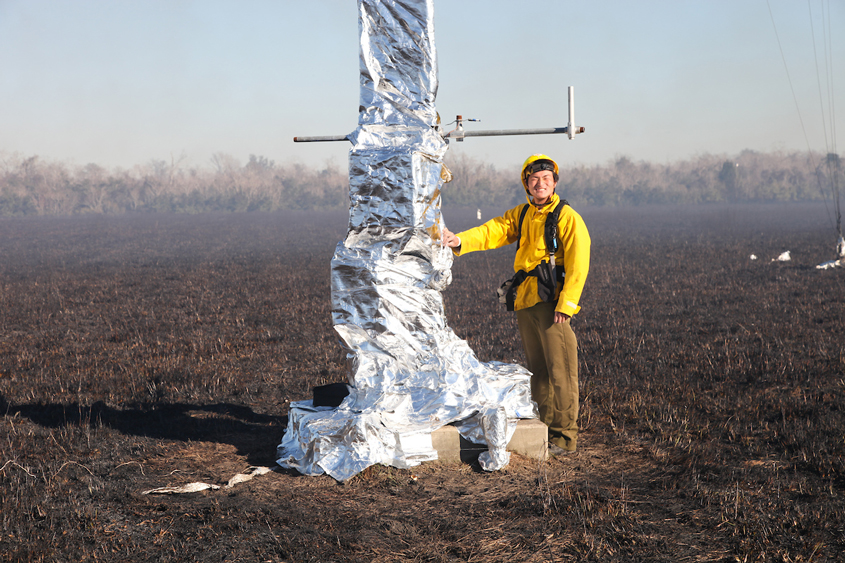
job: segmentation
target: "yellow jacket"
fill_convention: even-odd
[[[579,302],[589,269],[591,239],[582,217],[569,206],[565,206],[559,215],[558,234],[561,243],[555,255],[556,265],[564,267],[565,277],[563,284],[558,283],[556,311],[572,316],[580,310]],[[503,216],[492,219],[482,225],[457,234],[462,245],[454,250],[457,256],[475,251],[495,249],[516,242],[518,238],[519,215],[523,206],[520,205],[506,212]],[[523,236],[514,260],[514,270],[530,272],[543,260],[548,260],[544,234],[546,216],[561,200],[555,192],[550,203],[540,208],[530,205],[523,222]],[[515,310],[525,309],[540,302],[537,292],[537,277],[529,276],[517,289],[514,305]]]

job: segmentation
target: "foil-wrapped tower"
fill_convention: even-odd
[[[536,406],[530,399],[529,372],[520,366],[497,362],[481,363],[470,348],[446,324],[441,292],[451,281],[452,252],[439,243],[444,224],[440,210],[440,191],[448,172],[441,161],[448,147],[439,131],[434,103],[437,89],[437,71],[433,29],[433,0],[359,0],[360,62],[360,108],[358,129],[349,136],[353,146],[349,158],[350,208],[347,238],[338,244],[331,264],[333,324],[348,352],[350,393],[338,408],[313,407],[310,400],[291,404],[288,427],[277,452],[277,463],[309,475],[326,473],[338,480],[345,480],[376,463],[406,468],[437,457],[431,442],[431,432],[453,422],[465,438],[489,447],[478,459],[485,470],[499,470],[510,461],[506,448],[519,418],[536,418]]]

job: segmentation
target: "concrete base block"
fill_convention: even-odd
[[[438,452],[439,461],[473,463],[480,453],[487,450],[487,446],[472,443],[462,437],[454,426],[448,425],[437,430],[431,434],[433,447]],[[547,455],[548,427],[537,419],[523,419],[518,421],[516,429],[507,449],[512,452],[534,459],[544,459]]]

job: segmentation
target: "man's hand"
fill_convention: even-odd
[[[567,321],[570,317],[567,315],[563,313],[556,311],[555,310],[555,315],[554,322],[557,323],[563,323]]]
[[[441,234],[441,245],[448,247],[453,248],[461,246],[461,240],[450,231],[444,227]]]

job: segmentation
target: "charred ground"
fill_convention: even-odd
[[[0,223],[0,498],[0,559],[7,561],[634,561],[836,561],[845,549],[845,271],[815,271],[814,265],[832,257],[833,236],[822,205],[785,205],[581,209],[593,237],[593,265],[575,327],[580,346],[583,431],[577,454],[540,463],[515,456],[505,470],[488,474],[471,465],[426,464],[410,471],[374,466],[344,484],[281,470],[229,489],[166,497],[141,494],[148,489],[197,481],[220,484],[252,465],[269,465],[285,427],[288,402],[309,397],[313,386],[345,379],[345,359],[331,327],[329,260],[346,227],[345,214],[292,213],[3,219]],[[485,360],[523,361],[514,321],[491,296],[511,267],[511,248],[456,259],[453,284],[444,294],[450,326]],[[455,230],[475,224],[474,213],[446,212]],[[769,261],[785,250],[792,250],[793,262]]]

